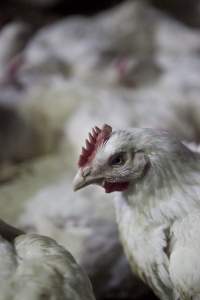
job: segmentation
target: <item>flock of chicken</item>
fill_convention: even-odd
[[[200,157],[198,153],[193,152],[176,138],[165,131],[150,129],[132,129],[112,131],[111,125],[104,125],[101,129],[95,127],[86,142],[79,159],[79,170],[74,180],[74,191],[91,184],[97,184],[103,187],[106,193],[116,192],[115,203],[117,219],[122,243],[133,272],[152,288],[156,295],[163,300],[200,300],[200,266],[199,259],[200,237],[199,227],[200,221],[200,206],[199,202],[200,190],[199,186],[200,172]],[[95,299],[90,282],[87,276],[75,261],[69,252],[50,238],[34,234],[27,234],[1,221],[0,226],[0,299],[5,300],[90,300]]]

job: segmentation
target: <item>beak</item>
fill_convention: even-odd
[[[99,177],[93,176],[89,174],[85,175],[83,171],[80,169],[77,173],[73,181],[73,190],[76,191],[82,189],[82,188],[91,184],[96,184],[101,185],[103,181],[103,179]]]

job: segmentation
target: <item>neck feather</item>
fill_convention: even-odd
[[[143,180],[137,183],[125,193],[125,198],[132,208],[140,214],[144,215],[145,218],[159,222],[170,222],[186,214],[200,205],[200,159],[197,154],[190,153],[191,155],[184,157],[177,157],[173,160],[165,157],[164,161],[161,156],[160,159],[151,157],[151,167],[148,173]]]

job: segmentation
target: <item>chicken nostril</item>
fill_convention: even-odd
[[[87,169],[82,170],[82,176],[85,177],[89,175],[90,175],[91,171],[91,169],[89,168],[85,168]]]

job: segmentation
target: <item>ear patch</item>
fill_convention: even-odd
[[[102,128],[103,129],[101,129],[96,126],[92,129],[92,133],[89,133],[89,137],[90,138],[86,139],[86,146],[84,147],[82,147],[82,151],[79,158],[78,165],[79,167],[83,167],[89,163],[90,162],[91,162],[95,155],[97,148],[101,145],[105,143],[110,138],[112,131],[112,127],[106,124],[104,124]]]

